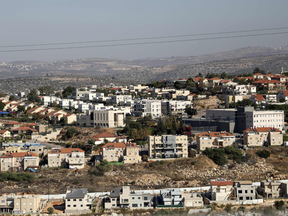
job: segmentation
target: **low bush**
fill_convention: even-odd
[[[269,151],[265,149],[264,150],[260,150],[255,153],[260,157],[263,158],[267,159],[266,158],[270,157],[271,154],[270,151]]]
[[[2,172],[4,173],[0,173],[0,182],[7,181],[17,181],[19,182],[32,180],[36,179],[34,175],[27,173],[23,173],[17,174],[10,172]]]

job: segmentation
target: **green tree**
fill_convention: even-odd
[[[0,102],[0,109],[3,110],[6,105],[6,104],[1,101]]]
[[[185,109],[185,112],[190,116],[197,115],[197,109],[193,109],[192,107],[188,107],[188,105]]]
[[[285,204],[283,200],[279,200],[281,201],[275,201],[274,203],[275,207],[277,210],[281,210],[284,205]]]
[[[16,96],[12,95],[9,97],[9,101],[18,101],[18,98]]]
[[[76,129],[72,127],[68,127],[67,130],[66,134],[67,138],[72,138],[76,130],[74,130]]]
[[[260,157],[263,158],[267,159],[266,158],[270,157],[270,153],[271,155],[270,151],[269,151],[265,149],[263,150],[262,151],[260,150],[255,153]]]
[[[227,75],[224,71],[222,74],[221,72],[220,78],[223,79],[229,78],[228,77]]]
[[[213,162],[219,165],[223,165],[227,163],[228,163],[228,162],[225,155],[224,150],[221,148],[217,148],[213,149],[209,148],[206,148],[203,152],[204,156],[205,155],[212,160],[213,160]]]
[[[54,212],[54,208],[53,207],[49,207],[47,210],[49,214],[53,214]]]
[[[24,112],[25,111],[25,107],[24,106],[18,105],[17,108],[18,112]]]
[[[71,96],[73,91],[76,91],[76,88],[72,86],[69,86],[67,87],[63,90],[62,95],[64,98],[68,98],[66,97]]]
[[[37,89],[32,89],[28,95],[27,96],[29,101],[32,102],[38,102],[36,103],[40,102],[40,100]]]
[[[60,97],[61,96],[60,92],[56,92],[55,95],[56,97]]]
[[[55,90],[53,86],[49,85],[50,86],[44,86],[37,89],[39,90],[41,95],[50,95],[55,92],[53,91]]]
[[[157,124],[157,133],[158,135],[162,135],[168,132],[167,131],[167,130],[163,122],[162,118],[160,118]]]

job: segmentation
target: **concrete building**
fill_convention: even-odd
[[[209,190],[210,197],[210,201],[215,201],[219,202],[223,201],[227,201],[231,200],[231,196],[233,200],[233,196],[234,198],[233,192],[234,190],[232,181],[222,180],[211,180],[210,183],[210,192]]]
[[[97,91],[93,89],[79,89],[81,88],[75,90],[77,91],[73,92],[72,93],[72,98],[76,100],[91,101],[98,97],[104,96],[104,94],[102,93],[95,92]]]
[[[86,214],[91,213],[91,207],[93,203],[92,199],[93,198],[89,196],[88,193],[87,189],[82,189],[75,188],[71,189],[67,189],[66,193],[65,204],[65,213],[82,214]]]
[[[39,157],[37,154],[28,152],[20,152],[16,153],[7,153],[2,156],[1,159],[0,166],[1,164],[1,171],[22,171],[27,169],[28,168],[32,168],[34,169],[39,167]]]
[[[256,198],[256,191],[255,186],[252,185],[252,181],[235,181],[234,184],[234,194],[236,198],[236,200],[242,202],[240,201],[252,200]]]
[[[203,198],[199,193],[182,191],[182,195],[183,201],[185,207],[200,207],[204,206]]]
[[[139,148],[136,144],[132,143],[108,143],[103,146],[102,147],[102,156],[103,160],[107,160],[109,162],[123,160],[124,163],[137,163],[141,162],[141,157],[139,154]]]
[[[278,129],[269,127],[255,128],[249,128],[243,131],[244,145],[251,146],[273,146],[278,145],[278,146],[282,145],[283,141],[283,136],[282,131],[281,131]]]
[[[184,113],[187,106],[191,106],[191,101],[184,101],[171,100],[167,101],[161,101],[161,110],[162,114],[166,115],[170,115],[178,113]]]
[[[143,99],[145,100],[135,101],[134,104],[134,112],[132,112],[136,115],[141,116],[151,115],[152,119],[153,118],[161,117],[161,101],[159,100],[151,100]]]
[[[197,145],[197,149],[203,151],[207,148],[219,148],[223,147],[230,146],[235,142],[235,136],[225,131],[220,131],[222,132],[204,132],[200,134],[197,135],[196,140]]]
[[[211,109],[206,111],[206,120],[230,121],[235,122],[235,132],[242,132],[248,128],[253,127],[273,127],[278,129],[282,131],[284,128],[284,111],[280,110],[254,110],[254,107],[239,107],[236,109]]]
[[[280,188],[281,182],[266,182],[262,181],[260,184],[260,187],[258,189],[258,193],[265,198],[276,198],[280,197],[281,193],[281,186]]]
[[[126,115],[125,110],[119,109],[117,110],[90,110],[86,111],[86,114],[83,114],[77,115],[77,124],[86,126],[91,127],[106,127],[111,128],[120,127],[124,127],[125,125],[124,121],[126,117]]]
[[[183,199],[181,190],[177,188],[172,188],[174,189],[161,189],[160,192],[160,203],[166,206],[181,205],[183,204]]]
[[[188,157],[188,139],[187,135],[164,135],[160,136],[149,136],[148,141],[148,151],[149,157],[154,158],[181,158]]]
[[[85,165],[85,152],[82,150],[78,148],[65,148],[63,149],[53,149],[49,152],[48,153],[48,166],[51,167],[55,167],[66,166],[70,168],[71,169],[83,169]]]
[[[138,209],[149,209],[153,208],[153,204],[152,201],[153,197],[149,194],[145,193],[138,193],[134,191],[130,191],[130,186],[124,186],[121,188],[115,188],[112,192],[111,190],[109,198],[105,199],[104,204],[104,208],[107,209],[121,208]]]
[[[114,104],[122,106],[126,104],[127,102],[132,100],[132,95],[113,95],[112,97],[111,95],[111,100],[112,104]]]
[[[33,145],[29,146],[29,152],[35,153],[35,154],[39,155],[43,153],[44,155],[44,146],[42,145]]]
[[[11,195],[1,196],[0,199],[0,204],[1,202],[0,209],[0,213],[11,213],[19,215],[21,214],[36,213],[40,214],[40,210],[44,207],[40,200],[40,195],[25,195],[25,194],[20,196],[18,195]]]

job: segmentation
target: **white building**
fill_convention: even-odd
[[[167,101],[161,101],[161,108],[162,114],[167,115],[172,115],[170,114],[181,112],[179,113],[184,113],[185,109],[187,106],[191,106],[191,101],[186,101],[174,100],[171,100]]]
[[[113,109],[109,110],[87,110],[85,114],[81,114],[77,115],[77,124],[82,125],[90,127],[106,127],[111,128],[120,127],[124,127],[125,125],[124,121],[126,117],[126,113],[124,109]]]
[[[161,117],[161,101],[159,100],[151,100],[143,99],[145,100],[135,101],[134,109],[134,113],[142,116],[151,115],[153,119],[154,118]]]
[[[113,95],[112,97],[111,95],[111,100],[112,104],[123,105],[125,105],[127,102],[132,100],[132,95]]]

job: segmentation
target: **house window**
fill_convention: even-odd
[[[76,205],[73,205],[73,207],[76,207]]]
[[[245,193],[248,193],[248,190],[245,190]]]
[[[144,197],[144,200],[148,200],[148,197]]]
[[[132,204],[132,207],[138,207],[138,204]]]
[[[66,200],[69,201],[70,201],[70,199]]]
[[[73,201],[76,201],[76,199],[73,199]]]
[[[83,207],[83,205],[80,206]]]
[[[67,207],[70,207],[70,205],[67,205]]]
[[[79,199],[79,201],[82,201],[82,199]]]
[[[240,200],[243,200],[243,197],[239,197]]]
[[[131,198],[134,199],[134,197]]]
[[[253,190],[251,190],[251,193],[253,193]]]

